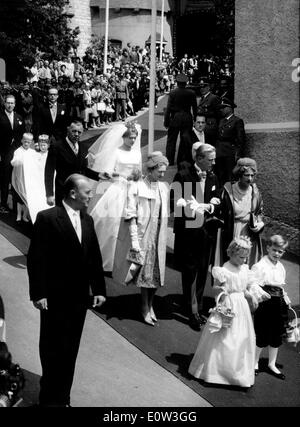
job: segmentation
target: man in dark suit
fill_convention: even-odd
[[[207,80],[202,79],[200,82],[200,87],[201,97],[199,101],[198,108],[198,114],[204,114],[206,117],[206,131],[210,138],[211,144],[215,146],[217,135],[219,116],[219,109],[220,101],[219,97],[211,92],[210,85]]]
[[[54,205],[54,200],[56,205],[60,205],[63,197],[63,183],[68,176],[74,173],[80,173],[96,181],[103,177],[100,174],[88,168],[87,164],[87,160],[80,144],[80,138],[83,132],[83,127],[81,122],[73,121],[67,129],[67,137],[61,140],[56,141],[50,146],[45,167],[45,183],[47,202],[50,206]],[[54,174],[55,176],[55,198],[54,195]]]
[[[188,163],[192,164],[194,161],[192,154],[193,148],[193,144],[197,142],[210,144],[210,137],[208,133],[207,135],[206,128],[206,117],[203,115],[197,114],[194,123],[194,125],[191,131],[190,136],[190,144],[187,148],[186,146],[185,152],[179,156],[184,159],[184,161],[188,162]],[[181,148],[180,146],[179,149]]]
[[[83,176],[75,174],[67,178],[64,187],[64,195],[63,206],[58,206],[39,212],[33,230],[33,234],[29,248],[27,266],[28,270],[30,298],[35,306],[41,313],[39,346],[42,369],[39,400],[40,406],[70,406],[70,394],[78,351],[87,309],[89,305],[93,307],[100,306],[105,302],[105,283],[102,266],[102,260],[92,218],[84,212],[88,205],[91,195],[91,190],[88,180]]]
[[[244,123],[242,119],[234,115],[234,109],[236,105],[234,102],[224,97],[219,107],[222,113],[223,117],[220,121],[218,131],[218,135],[216,147],[216,173],[221,185],[232,179],[232,171],[238,158],[242,156],[242,151],[245,145],[245,141],[246,137],[245,132]]]
[[[68,123],[67,110],[65,104],[61,104],[57,102],[58,98],[58,89],[55,87],[50,87],[48,90],[47,102],[40,105],[34,113],[34,126],[33,126],[35,138],[36,138],[41,134],[48,134],[51,144],[54,141],[65,137]]]
[[[0,113],[0,154],[1,160],[0,169],[0,178],[1,200],[0,213],[8,213],[9,209],[7,203],[8,199],[9,185],[11,178],[12,169],[11,162],[15,149],[21,145],[21,140],[22,136],[25,131],[25,126],[22,117],[14,111],[16,103],[15,97],[12,95],[6,95],[4,105],[4,111]]]
[[[212,168],[215,162],[215,148],[208,144],[203,144],[196,150],[195,164],[183,168],[175,175],[173,184],[174,204],[174,230],[175,236],[174,251],[176,263],[181,271],[184,302],[189,318],[190,327],[199,331],[201,326],[206,320],[203,314],[203,295],[209,266],[211,259],[217,231],[214,226],[214,216],[218,210],[219,198],[219,185],[216,177],[212,172]],[[180,203],[181,197],[186,201],[187,205]]]
[[[168,159],[170,165],[174,165],[177,137],[180,132],[180,143],[177,158],[177,162],[178,166],[183,160],[182,155],[191,145],[190,140],[190,135],[195,117],[197,112],[197,104],[196,95],[193,90],[186,88],[186,85],[188,81],[188,77],[184,74],[178,74],[176,78],[177,84],[178,87],[170,92],[168,101],[164,116],[164,125],[168,130],[166,149],[166,156]]]

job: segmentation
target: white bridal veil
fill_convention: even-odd
[[[123,143],[123,135],[127,129],[127,126],[123,123],[119,124],[115,124],[104,132],[92,145],[89,149],[87,157],[88,159],[88,164],[90,168],[98,172],[106,172],[110,174],[114,171],[115,162],[117,150]],[[141,134],[142,130],[140,125],[137,123],[134,124],[138,132],[137,137],[134,144],[130,150],[141,150]]]

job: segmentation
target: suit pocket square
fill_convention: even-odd
[[[211,191],[212,191],[216,190],[216,186],[214,185],[213,184]]]

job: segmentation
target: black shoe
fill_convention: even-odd
[[[281,372],[279,373],[274,372],[271,368],[268,367],[266,370],[266,372],[275,377],[282,380],[285,380],[285,375],[282,373]]]
[[[191,328],[197,331],[199,331],[201,330],[201,326],[203,323],[201,321],[200,317],[197,312],[197,314],[194,314],[189,317],[189,324]]]

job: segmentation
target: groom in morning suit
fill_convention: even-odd
[[[55,406],[66,407],[70,406],[70,394],[79,346],[87,309],[90,305],[100,307],[105,301],[105,286],[100,249],[94,228],[93,220],[85,211],[91,197],[91,190],[88,179],[78,174],[72,174],[64,183],[64,198],[61,206],[57,206],[40,212],[34,225],[33,234],[29,248],[27,266],[28,270],[30,298],[36,308],[40,310],[41,317],[40,324],[40,340],[39,344],[42,373],[39,400],[40,406]]]
[[[214,147],[208,144],[203,144],[196,150],[195,163],[185,167],[178,171],[174,178],[174,199],[175,205],[174,212],[174,231],[175,235],[174,250],[175,259],[181,271],[184,303],[188,313],[190,326],[196,330],[200,330],[201,325],[206,320],[203,314],[203,296],[207,275],[208,269],[211,259],[216,238],[216,233],[214,215],[218,213],[218,200],[212,198],[219,197],[219,187],[217,177],[212,173],[212,168],[215,163],[216,154]],[[178,199],[183,197],[186,201],[195,199],[184,208],[176,206]],[[196,210],[200,202],[204,212],[201,213]],[[180,190],[181,194],[175,190]]]
[[[88,168],[88,162],[85,154],[82,150],[80,139],[83,132],[83,127],[81,122],[77,121],[73,121],[67,129],[67,135],[65,138],[56,141],[50,146],[45,167],[45,183],[47,202],[49,206],[55,205],[61,205],[63,196],[63,188],[64,182],[69,175],[76,173],[82,174],[93,180],[97,181],[102,177],[101,174]],[[55,187],[54,184],[54,175],[55,177]],[[55,188],[55,197],[54,194],[54,186]]]

